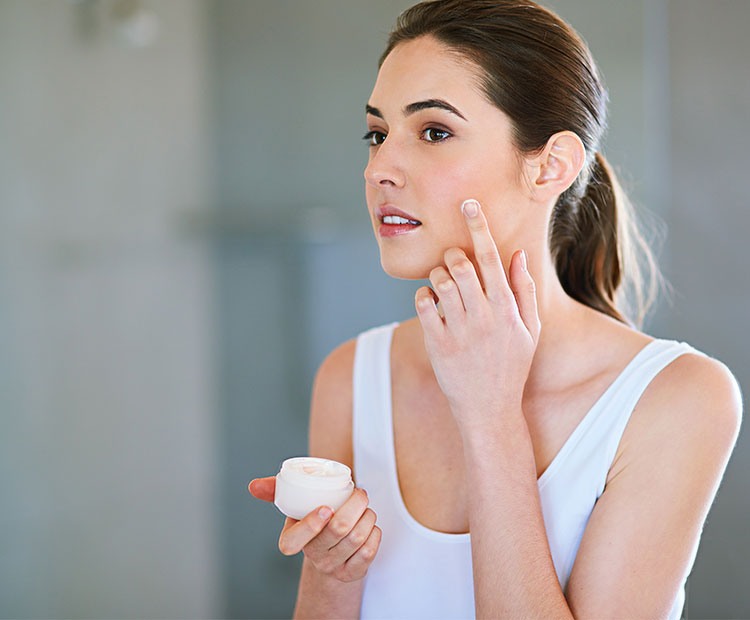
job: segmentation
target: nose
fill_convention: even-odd
[[[372,186],[377,188],[381,188],[385,186],[402,187],[405,181],[403,172],[397,163],[399,160],[395,150],[387,147],[388,139],[378,146],[376,152],[370,156],[369,162],[364,171],[364,177],[367,183]]]

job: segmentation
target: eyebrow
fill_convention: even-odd
[[[444,100],[438,99],[429,99],[422,101],[416,102],[409,104],[404,107],[402,112],[404,117],[408,116],[422,110],[432,108],[436,108],[445,110],[459,117],[465,121],[467,120],[456,108]],[[383,114],[379,109],[366,104],[365,108],[366,112],[384,120]]]

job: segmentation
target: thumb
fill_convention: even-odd
[[[249,483],[248,488],[251,494],[257,498],[269,502],[273,502],[275,495],[276,477],[274,476],[254,479]]]

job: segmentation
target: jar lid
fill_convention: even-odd
[[[315,457],[293,457],[283,461],[279,474],[287,481],[305,486],[312,486],[318,488],[343,488],[351,481],[351,469],[344,464],[333,460]]]

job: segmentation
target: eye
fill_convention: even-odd
[[[426,135],[430,132],[435,132],[438,134],[442,134],[444,137],[437,139],[427,139],[426,142],[431,143],[438,143],[443,142],[448,139],[451,135],[449,132],[436,127],[428,127],[421,133]],[[372,139],[377,136],[382,136],[385,140],[385,135],[381,132],[373,130],[365,134],[362,138],[364,140],[370,141],[369,147],[381,145],[382,141],[379,143],[372,143]]]
[[[365,134],[362,138],[363,140],[372,141],[372,138],[377,135],[383,135],[382,133],[374,130]],[[373,144],[372,142],[367,146],[373,147],[371,146],[376,146],[379,144]]]
[[[422,132],[426,135],[429,132],[437,132],[438,134],[442,134],[446,137],[436,140],[425,140],[428,142],[438,143],[447,140],[450,135],[449,132],[443,130],[435,127],[428,127]]]

